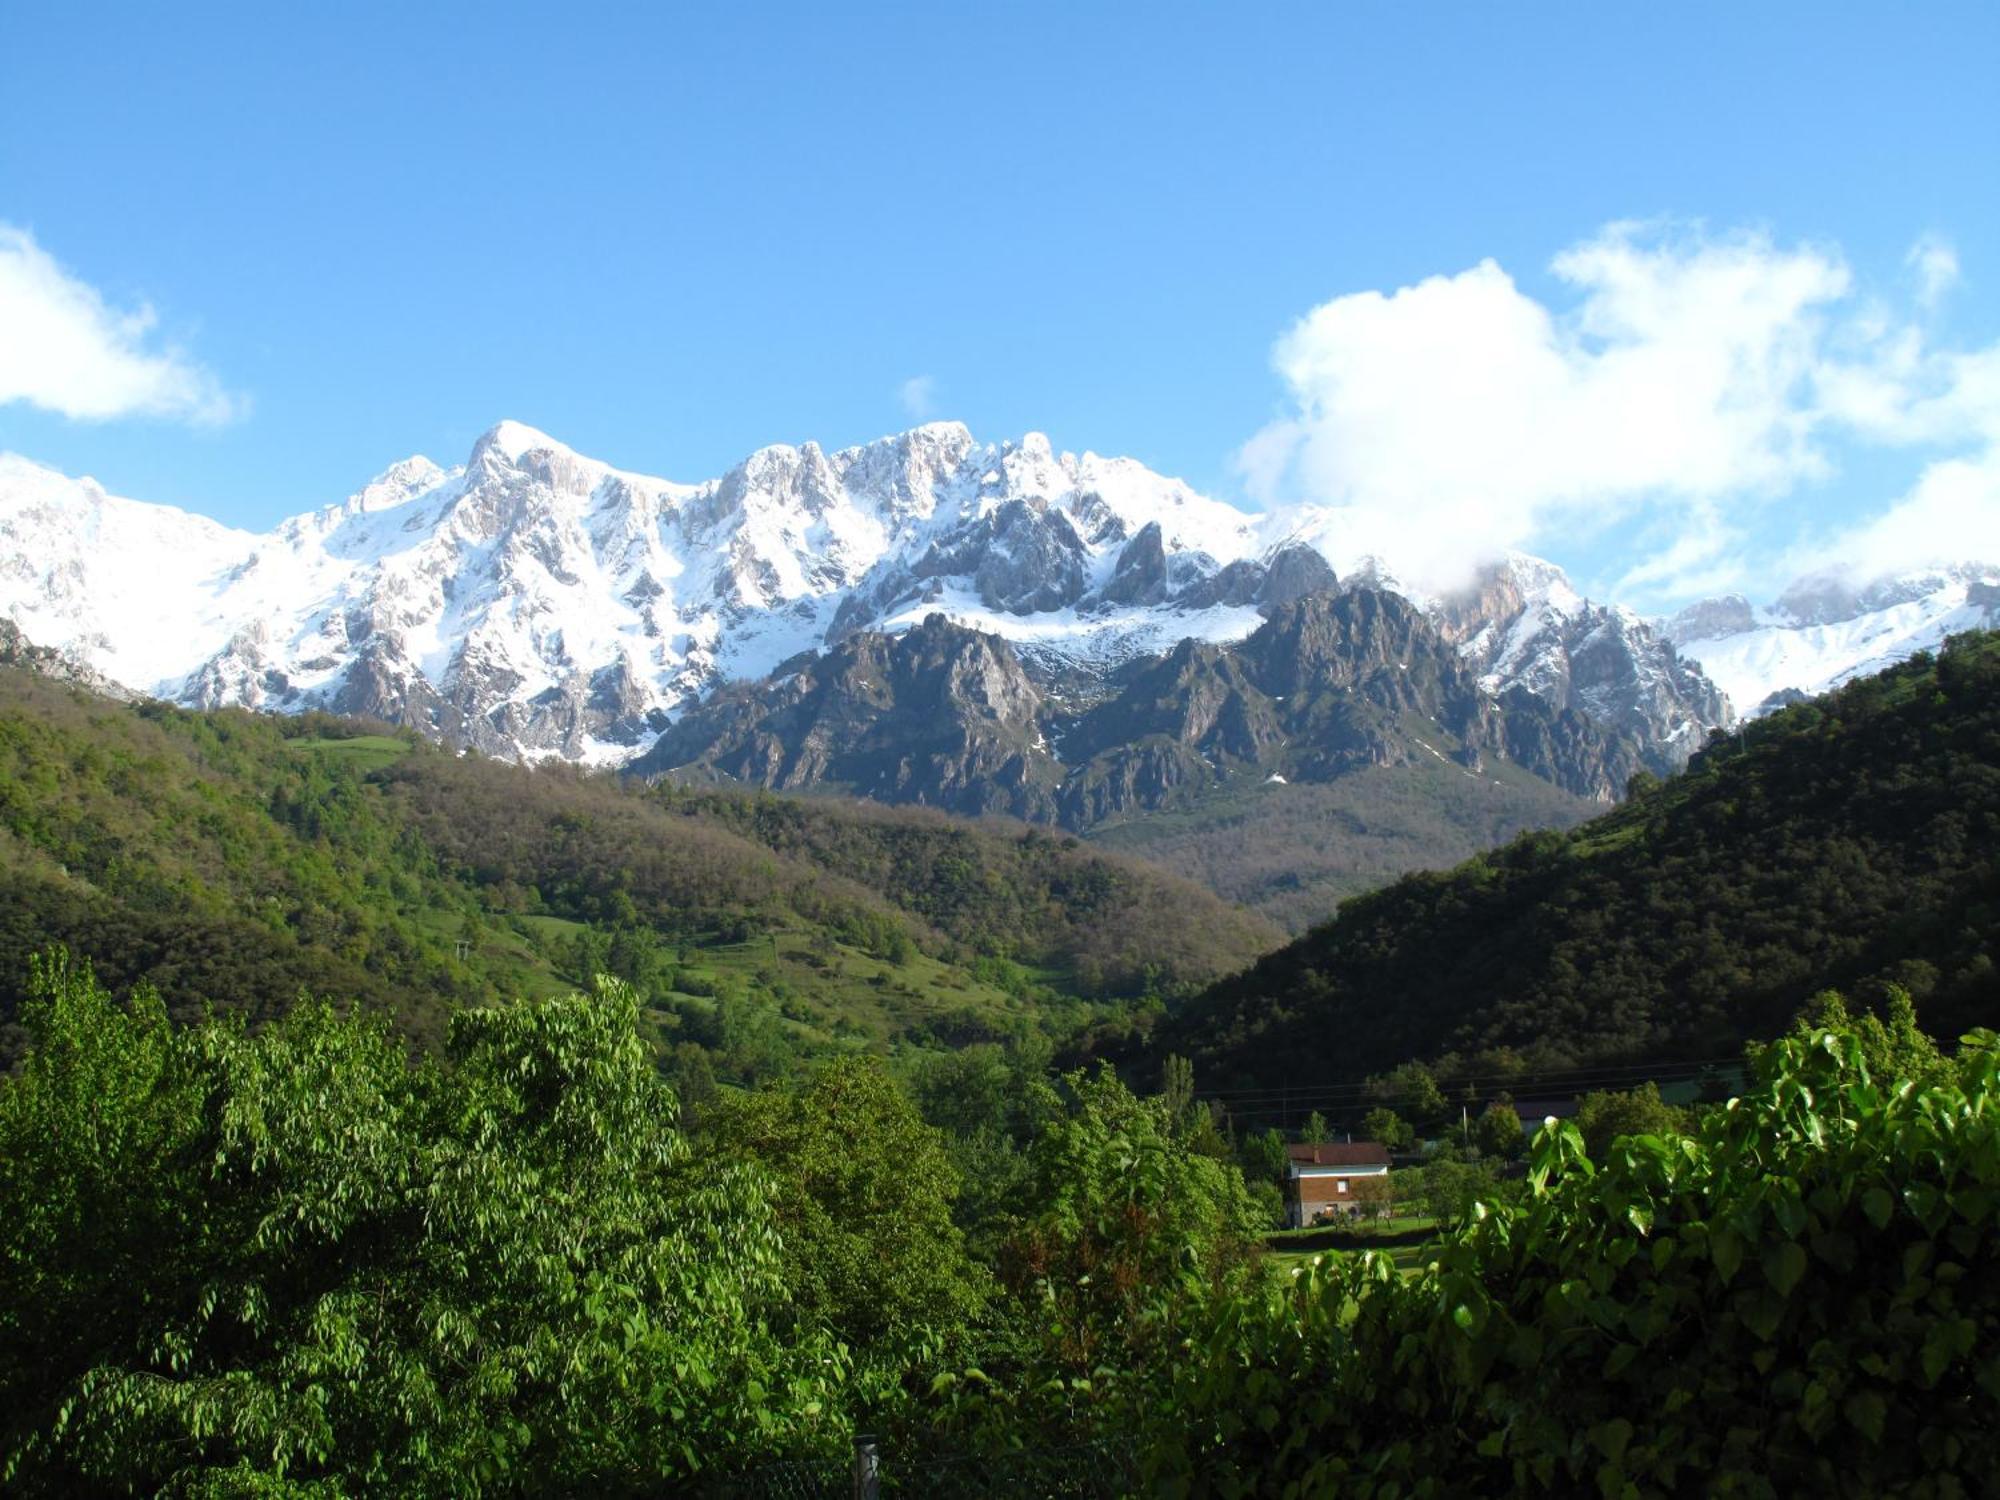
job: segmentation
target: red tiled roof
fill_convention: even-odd
[[[1386,1147],[1376,1141],[1311,1145],[1295,1144],[1287,1147],[1290,1160],[1301,1165],[1338,1166],[1390,1165],[1391,1157]]]

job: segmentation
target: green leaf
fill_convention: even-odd
[[[1801,1234],[1808,1222],[1808,1213],[1803,1203],[1790,1191],[1781,1190],[1771,1198],[1772,1213],[1787,1234],[1796,1237]]]
[[[1633,1423],[1620,1416],[1595,1426],[1589,1430],[1589,1437],[1594,1446],[1613,1464],[1621,1463],[1634,1432]]]
[[[1863,1192],[1861,1202],[1864,1214],[1877,1229],[1886,1228],[1894,1213],[1894,1199],[1886,1189],[1876,1185]]]
[[[1957,1352],[1956,1330],[1950,1322],[1939,1321],[1932,1325],[1925,1338],[1921,1358],[1924,1385],[1933,1388],[1949,1367]]]
[[[1727,1226],[1717,1226],[1712,1230],[1710,1238],[1710,1253],[1722,1281],[1726,1284],[1733,1279],[1741,1263],[1744,1248],[1742,1238]]]
[[[1788,1295],[1803,1277],[1808,1265],[1807,1251],[1796,1242],[1788,1240],[1768,1247],[1762,1252],[1761,1261],[1766,1278],[1781,1295]]]
[[[1886,1423],[1887,1410],[1886,1403],[1879,1393],[1872,1391],[1858,1391],[1849,1395],[1842,1404],[1842,1409],[1851,1424],[1872,1442],[1880,1444]]]

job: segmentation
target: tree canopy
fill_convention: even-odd
[[[2000,872],[1989,853],[2000,841],[2000,636],[1978,633],[1713,740],[1682,774],[1640,789],[1621,807],[1570,832],[1529,834],[1447,872],[1415,875],[1345,903],[1329,922],[1176,1010],[1154,1035],[1154,1049],[1190,1056],[1210,1085],[1227,1090],[1360,1080],[1415,1057],[1476,1073],[1732,1057],[1746,1042],[1776,1035],[1817,991],[1833,985],[1866,1011],[1882,1006],[1892,985],[1908,991],[1926,1028],[1946,1038],[2000,1018]]]

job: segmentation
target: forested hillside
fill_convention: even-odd
[[[306,990],[388,1010],[407,1033],[433,1041],[459,1006],[566,991],[610,971],[634,983],[657,1043],[706,1052],[722,1076],[750,1080],[817,1052],[1068,1028],[1228,972],[1272,945],[1276,930],[1175,879],[1044,832],[829,805],[795,809],[770,797],[640,790],[564,768],[534,770],[448,753],[356,721],[119,704],[21,670],[0,670],[0,1014],[10,1027],[31,954],[55,942],[90,956],[114,989],[148,978],[190,1016],[205,1004],[267,1018]]]
[[[1101,826],[1087,835],[1092,846],[1144,858],[1273,920],[1296,937],[1320,922],[1342,901],[1373,890],[1412,870],[1446,868],[1529,829],[1574,827],[1601,806],[1573,796],[1514,765],[1499,761],[1477,777],[1441,757],[1423,763],[1363,769],[1324,784],[1250,782],[1227,785],[1185,810],[1159,812]]]
[[[1707,747],[1685,773],[1662,783],[1639,777],[1625,805],[1570,832],[1531,833],[1445,873],[1414,875],[1345,904],[1333,920],[1192,1001],[1160,1030],[1158,1048],[1192,1055],[1207,1087],[1292,1086],[1361,1078],[1411,1058],[1446,1059],[1478,1071],[1731,1056],[1746,1040],[1774,1035],[1817,989],[1831,984],[1867,1000],[1892,982],[1910,990],[1926,1025],[1944,1037],[2000,1018],[2000,864],[2000,636],[1981,634],[1760,721]]]

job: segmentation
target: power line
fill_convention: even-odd
[[[1513,1091],[1537,1088],[1556,1090],[1618,1083],[1698,1076],[1712,1069],[1740,1068],[1745,1060],[1741,1056],[1601,1066],[1530,1073],[1455,1074],[1436,1079],[1440,1093],[1468,1087],[1501,1087]],[[1197,1090],[1201,1097],[1231,1103],[1255,1104],[1305,1099],[1333,1102],[1345,1099],[1393,1099],[1409,1095],[1389,1092],[1383,1083],[1354,1083],[1284,1086],[1247,1090]]]

